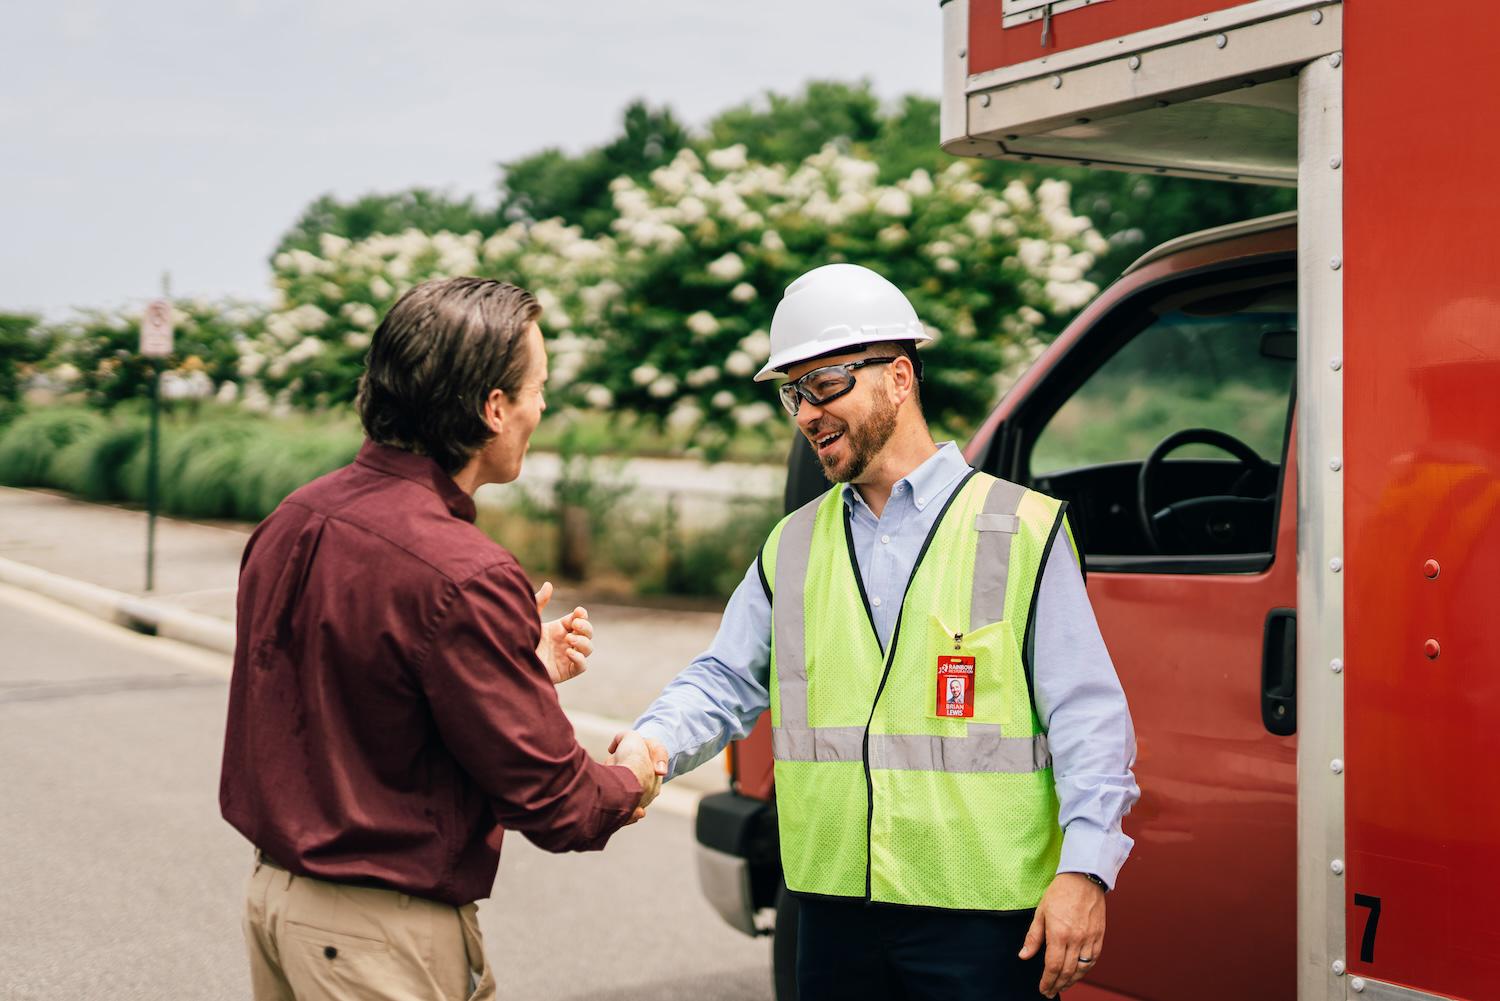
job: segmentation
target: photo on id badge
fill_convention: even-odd
[[[972,718],[974,714],[974,704],[975,658],[971,656],[939,656],[937,660],[936,715],[947,718]]]

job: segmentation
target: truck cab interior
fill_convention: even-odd
[[[1285,259],[1222,272],[1191,275],[1146,288],[1116,308],[1063,356],[1007,422],[984,462],[989,471],[1067,501],[1075,537],[1092,570],[1163,572],[1255,572],[1271,563],[1284,460],[1289,439],[1294,394],[1297,308],[1293,262]]]

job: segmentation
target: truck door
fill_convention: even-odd
[[[1070,998],[1140,997],[1154,1001],[1254,1001],[1295,997],[1296,901],[1295,605],[1296,595],[1296,496],[1292,432],[1297,311],[1294,263],[1284,255],[1252,264],[1224,264],[1146,283],[1079,333],[1072,329],[1043,361],[1049,368],[1017,399],[1007,401],[996,436],[981,445],[987,469],[1067,501],[1086,564],[1088,593],[1131,706],[1139,743],[1136,771],[1143,795],[1124,827],[1137,843],[1109,903],[1107,949],[1096,971]]]

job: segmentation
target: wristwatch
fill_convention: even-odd
[[[1080,873],[1087,879],[1101,888],[1105,893],[1109,892],[1110,888],[1106,882],[1098,876],[1092,873]]]

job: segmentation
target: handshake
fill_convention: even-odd
[[[624,766],[634,773],[642,787],[642,794],[629,823],[635,823],[644,817],[648,806],[659,794],[663,780],[668,770],[668,754],[666,748],[656,740],[645,738],[635,731],[625,731],[615,735],[609,746],[610,756],[606,764]]]

